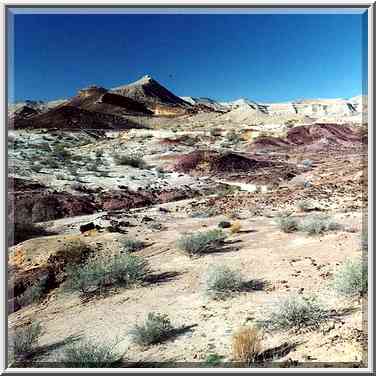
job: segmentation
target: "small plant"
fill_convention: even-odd
[[[63,358],[62,362],[66,367],[81,368],[111,368],[120,360],[121,356],[114,349],[117,343],[111,344],[100,344],[86,341],[78,344],[72,344],[66,347],[63,352]]]
[[[138,155],[124,154],[121,155],[116,153],[114,157],[116,164],[121,165],[125,165],[133,167],[142,169],[148,167],[142,157]]]
[[[316,235],[321,234],[325,232],[338,230],[342,227],[329,217],[324,215],[314,215],[304,219],[302,223],[298,226],[300,231],[306,232],[310,235]]]
[[[286,233],[290,233],[294,232],[298,230],[298,223],[297,219],[289,216],[279,216],[277,219],[277,223],[279,227],[281,230],[282,231]]]
[[[167,315],[166,314],[152,313],[149,313],[143,325],[136,325],[130,332],[134,342],[141,346],[148,346],[153,344],[160,343],[169,338],[172,334],[174,329]]]
[[[256,357],[261,351],[261,341],[262,337],[259,330],[254,327],[243,327],[234,334],[232,338],[232,350],[234,359],[238,361],[245,362],[249,363],[254,361]]]
[[[268,318],[262,322],[265,327],[272,329],[286,329],[295,328],[299,329],[303,327],[317,326],[327,318],[327,313],[317,301],[315,297],[290,296],[289,298],[280,302],[273,311],[272,310]]]
[[[368,288],[368,271],[367,264],[361,260],[347,260],[336,273],[332,285],[336,292],[340,295],[352,297],[358,295],[363,295],[367,292]]]
[[[49,157],[44,160],[45,165],[48,167],[53,169],[57,169],[59,167],[59,163],[52,157]]]
[[[92,257],[83,265],[75,265],[67,267],[67,282],[66,289],[74,291],[79,291],[83,294],[91,292],[97,292],[101,293],[106,287],[117,286],[129,287],[134,284],[142,282],[150,271],[148,265],[147,261],[137,256],[126,254],[118,254],[111,257]]]
[[[243,278],[238,271],[233,270],[226,266],[216,266],[209,269],[206,281],[206,292],[211,298],[216,299],[224,299],[228,297],[235,292],[239,292],[244,284]]]
[[[242,139],[241,135],[234,130],[230,130],[232,131],[227,132],[226,137],[227,141],[233,143],[238,143],[243,140]]]
[[[299,201],[297,204],[298,209],[303,212],[307,212],[308,211],[312,208],[312,204],[309,201],[305,200],[301,200],[303,201]]]
[[[239,221],[234,221],[236,222],[233,222],[230,228],[230,232],[233,234],[238,233],[241,229],[241,225]]]
[[[131,239],[126,239],[122,241],[121,245],[124,250],[128,252],[133,252],[138,251],[144,248],[145,246],[144,242],[139,240]]]
[[[68,176],[67,176],[63,174],[57,174],[56,177],[57,180],[68,180]]]
[[[178,248],[182,250],[191,256],[196,255],[200,255],[214,250],[222,245],[226,236],[222,230],[216,229],[204,232],[200,232],[196,233],[183,235],[178,241],[177,244]]]
[[[34,323],[21,327],[15,329],[14,333],[13,344],[13,348],[15,355],[25,355],[31,351],[33,347],[37,344],[38,339],[41,334],[41,326],[39,322],[34,322]]]
[[[224,357],[215,353],[211,353],[213,354],[209,354],[205,360],[205,365],[209,366],[210,367],[214,367],[220,365],[222,361],[223,358]]]
[[[207,218],[219,215],[220,214],[218,210],[214,207],[209,207],[211,208],[205,208],[204,210],[193,212],[191,215],[192,218]]]

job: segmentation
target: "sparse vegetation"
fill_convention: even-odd
[[[145,321],[142,325],[136,325],[130,332],[134,342],[141,346],[148,346],[153,344],[160,343],[169,338],[173,332],[174,329],[172,325],[170,320],[166,314],[161,314],[151,312],[153,313],[149,313]]]
[[[230,228],[230,232],[233,234],[238,233],[241,229],[241,225],[239,221],[236,221],[232,223]]]
[[[191,234],[185,234],[178,240],[177,244],[178,248],[182,250],[190,256],[199,255],[213,251],[218,247],[222,246],[226,236],[222,230],[216,229],[203,232],[199,232]]]
[[[39,302],[41,299],[46,289],[46,278],[35,283],[27,288],[21,295],[17,297],[17,300],[21,307],[28,305],[35,302]]]
[[[33,347],[37,344],[38,339],[42,332],[40,322],[34,322],[32,323],[15,329],[13,338],[13,344],[11,340],[11,344],[13,345],[13,351],[16,356],[21,355],[25,355],[31,351]]]
[[[211,298],[216,299],[224,299],[228,297],[234,293],[239,292],[244,284],[243,278],[239,272],[231,269],[229,267],[220,265],[222,266],[214,266],[209,269],[206,280],[206,287],[205,285],[206,292]]]
[[[101,293],[105,288],[113,286],[129,287],[137,283],[141,283],[150,272],[147,261],[137,256],[128,254],[117,254],[111,257],[91,257],[84,265],[75,265],[67,267],[67,283],[66,287],[68,290],[79,291],[83,294],[92,292]]]
[[[64,349],[62,362],[64,366],[72,368],[111,368],[120,360],[121,356],[115,349],[117,343],[109,344],[102,344],[86,341],[84,342],[71,344]]]
[[[325,232],[338,230],[341,229],[341,226],[328,216],[324,215],[313,215],[304,219],[299,225],[299,230],[307,233],[310,235],[316,235],[321,234]]]
[[[226,140],[231,143],[235,143],[234,144],[241,142],[239,141],[242,141],[242,138],[240,134],[234,130],[230,130],[232,131],[227,132],[226,136]]]
[[[209,354],[205,360],[205,365],[210,366],[208,367],[212,367],[219,366],[221,363],[223,358],[224,357],[215,353],[211,353],[213,354]]]
[[[282,231],[286,233],[290,233],[294,232],[298,230],[298,220],[295,218],[288,216],[279,216],[277,219],[277,223],[279,227],[281,230]]]
[[[219,215],[221,213],[214,207],[210,207],[203,209],[203,210],[192,212],[191,217],[194,218],[207,218]]]
[[[303,212],[305,212],[309,211],[312,207],[312,205],[310,201],[306,200],[302,200],[297,203],[297,205],[298,209]]]
[[[141,156],[134,154],[135,155],[129,154],[115,154],[114,159],[116,163],[116,164],[124,166],[129,166],[142,169],[147,167],[146,163]]]
[[[121,242],[121,247],[127,252],[135,252],[140,250],[144,248],[145,246],[144,242],[139,240],[133,239],[126,239]]]
[[[232,346],[233,358],[238,361],[245,362],[249,363],[254,361],[256,357],[261,351],[261,341],[262,337],[259,330],[255,327],[243,327],[234,334],[232,338]]]
[[[367,292],[368,288],[368,270],[366,262],[359,260],[347,260],[339,269],[336,273],[333,281],[332,285],[336,292],[340,295],[351,297],[358,295],[363,295]]]
[[[275,305],[275,308],[270,313],[269,317],[265,320],[261,322],[264,327],[272,329],[280,329],[282,330],[294,328],[299,329],[303,327],[317,326],[327,318],[327,313],[315,297],[305,297],[296,295],[298,296],[291,296]]]

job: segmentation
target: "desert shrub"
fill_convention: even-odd
[[[169,338],[173,332],[174,329],[172,325],[170,320],[166,314],[161,314],[151,312],[153,313],[149,313],[145,321],[141,326],[136,324],[130,333],[134,342],[139,345],[144,346],[148,346],[153,344],[160,343]]]
[[[214,207],[209,207],[202,210],[194,212],[191,213],[191,217],[194,218],[207,218],[219,215],[220,213],[218,209]]]
[[[69,158],[70,158],[71,154],[66,148],[67,147],[63,144],[58,144],[54,146],[52,153],[52,155],[58,159],[59,160],[64,161]]]
[[[227,132],[226,137],[227,141],[233,143],[238,143],[243,140],[240,134],[234,130],[230,130],[232,131]]]
[[[299,329],[303,327],[317,326],[327,318],[327,313],[315,297],[291,296],[277,304],[270,314],[268,318],[262,322],[263,326],[272,329],[286,329],[295,328]]]
[[[129,166],[137,168],[146,168],[146,164],[142,157],[138,155],[126,154],[115,154],[114,158],[116,163],[116,164]]]
[[[77,344],[76,342],[65,347],[63,351],[63,357],[62,362],[64,366],[76,368],[111,368],[120,360],[121,356],[118,352],[114,350],[117,343],[111,344],[102,344],[87,341]]]
[[[277,219],[277,223],[281,231],[285,232],[286,233],[290,233],[294,232],[298,230],[298,223],[297,219],[289,216],[279,216]]]
[[[259,330],[255,327],[243,327],[235,333],[232,338],[232,346],[233,358],[238,361],[245,362],[250,362],[254,361],[256,357],[261,351],[261,341],[262,337]]]
[[[54,159],[56,158],[50,157],[47,158],[43,161],[46,166],[50,168],[55,169],[59,167],[59,163]]]
[[[239,292],[244,284],[243,278],[238,271],[233,270],[226,266],[214,266],[208,270],[205,288],[206,292],[211,298],[216,299],[224,299],[236,292]]]
[[[360,260],[347,260],[339,269],[336,273],[333,280],[332,285],[336,292],[340,295],[347,296],[352,297],[350,296],[362,295],[366,293],[368,289],[368,270],[367,265],[364,261]]]
[[[304,200],[302,200],[297,203],[297,206],[299,210],[304,212],[309,211],[312,207],[312,205],[310,201]]]
[[[21,327],[15,329],[14,334],[13,341],[12,346],[13,344],[13,350],[16,356],[29,353],[32,349],[37,343],[42,331],[41,326],[39,322],[34,322],[34,323]]]
[[[90,292],[100,292],[107,287],[112,286],[116,286],[129,287],[135,284],[143,281],[150,271],[148,265],[147,261],[140,257],[128,254],[117,254],[111,257],[91,257],[84,265],[72,265],[67,267],[67,280],[66,289],[74,291],[79,291],[83,294]]]
[[[226,236],[222,230],[217,229],[204,232],[199,232],[191,234],[185,234],[178,240],[177,244],[178,248],[182,250],[191,256],[198,255],[212,251],[216,248],[222,245],[224,240]]]
[[[20,305],[22,307],[28,305],[32,303],[39,302],[47,288],[47,281],[48,280],[44,279],[35,283],[27,288],[21,295],[17,297],[17,301]]]
[[[30,168],[33,172],[39,173],[43,168],[43,166],[38,163],[34,163]]]
[[[58,174],[55,176],[57,180],[69,180],[68,176],[64,174],[60,174],[62,173]]]
[[[121,246],[125,251],[129,252],[133,252],[138,251],[144,248],[145,246],[144,242],[139,240],[133,239],[126,239],[121,242]]]
[[[221,364],[223,358],[224,357],[215,353],[211,353],[213,354],[209,354],[205,360],[205,365],[211,367],[217,366]]]
[[[236,222],[233,222],[230,228],[230,232],[233,234],[238,233],[241,229],[241,225],[239,221],[234,221]]]
[[[338,230],[342,227],[328,216],[324,215],[313,215],[306,218],[299,225],[299,230],[307,233],[310,235],[316,235],[321,234],[325,232]]]

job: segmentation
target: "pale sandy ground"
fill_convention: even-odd
[[[361,212],[336,214],[339,223],[353,225],[360,230],[354,233],[341,231],[320,236],[310,237],[301,233],[286,234],[281,232],[275,224],[273,218],[251,217],[239,221],[244,232],[231,235],[229,239],[237,241],[231,245],[234,249],[227,252],[215,253],[191,259],[176,249],[176,239],[184,232],[213,228],[226,217],[220,216],[203,219],[197,218],[188,218],[182,214],[166,214],[162,222],[167,228],[159,232],[142,231],[139,227],[131,228],[127,236],[145,240],[152,245],[137,253],[147,258],[156,273],[173,272],[178,274],[166,281],[132,289],[124,290],[110,296],[82,304],[78,296],[53,292],[46,303],[41,306],[26,307],[9,316],[9,327],[27,320],[37,320],[41,322],[43,333],[40,339],[40,345],[51,344],[77,334],[98,342],[111,342],[117,338],[121,341],[118,346],[119,351],[124,352],[124,360],[135,361],[146,361],[203,362],[211,352],[224,356],[224,360],[231,360],[231,336],[241,325],[252,325],[256,320],[264,318],[269,309],[281,299],[302,289],[304,297],[315,293],[329,309],[354,308],[354,312],[323,324],[320,328],[299,333],[289,332],[264,333],[263,349],[273,348],[286,341],[299,343],[295,350],[278,360],[291,360],[318,362],[348,362],[364,360],[363,348],[355,337],[362,329],[362,314],[360,301],[337,298],[329,286],[331,278],[329,273],[333,273],[344,260],[361,256],[360,245]],[[267,283],[267,287],[262,291],[243,292],[224,301],[210,301],[203,292],[203,281],[209,266],[223,264],[240,270],[246,280],[261,279]],[[176,326],[197,325],[185,333],[162,344],[145,349],[131,343],[128,333],[135,323],[141,323],[144,317],[151,311],[167,313]],[[116,239],[125,235],[97,234],[90,240],[102,243],[109,247],[117,247]],[[59,349],[44,359],[51,360],[59,359]],[[164,206],[173,208],[184,203],[171,203]]]

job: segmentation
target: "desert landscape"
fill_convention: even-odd
[[[367,97],[361,95],[347,99],[305,99],[281,103],[260,103],[244,98],[229,102],[219,102],[209,98],[178,96],[148,74],[136,81],[112,88],[93,86],[81,89],[74,97],[50,102],[28,101],[8,106],[8,295],[10,363],[13,367],[367,367],[367,142]]]

